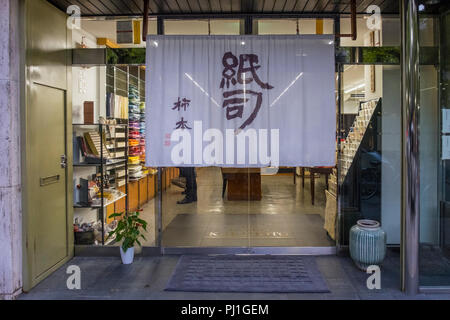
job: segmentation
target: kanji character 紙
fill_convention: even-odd
[[[267,83],[262,82],[256,72],[261,66],[257,65],[259,61],[258,56],[254,54],[241,54],[239,60],[239,66],[237,76],[237,81],[241,84],[246,84],[250,83],[254,80],[262,89],[273,89],[273,86]],[[245,74],[249,71],[253,76],[245,79]],[[246,62],[248,62],[249,67],[245,67]]]

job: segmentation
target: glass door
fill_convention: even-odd
[[[400,80],[400,65],[343,65],[341,99],[341,109],[340,120],[341,124],[339,158],[338,164],[339,200],[340,211],[339,220],[339,246],[348,246],[349,229],[360,219],[368,219],[380,222],[388,235],[388,245],[399,245],[401,184],[401,139]],[[372,72],[382,79],[377,83],[378,89],[372,92],[370,79]]]
[[[183,249],[200,252],[222,252],[226,250],[237,253],[287,252],[306,252],[301,248],[326,248],[324,251],[308,251],[319,253],[333,253],[335,249],[334,234],[329,234],[324,228],[326,209],[336,212],[336,190],[328,196],[326,191],[333,168],[299,168],[295,166],[275,168],[230,168],[210,167],[182,168],[182,176],[170,174],[175,168],[166,168],[162,177],[163,184],[161,219],[162,217],[162,246],[165,252],[183,252]],[[243,30],[237,21],[216,20],[190,21],[173,21],[165,20],[165,34],[234,34],[238,34]],[[255,33],[259,36],[272,34],[288,35],[305,34],[315,35],[318,29],[316,19],[259,19],[253,24]],[[184,187],[188,182],[183,172],[192,175],[195,170],[197,195],[196,201],[182,204]],[[334,19],[320,19],[322,26],[319,33],[333,35]],[[296,81],[301,70],[292,73],[286,72],[286,90],[280,96],[284,95],[291,87],[291,83]],[[204,85],[192,76],[188,79],[200,90],[206,90]],[[276,100],[278,96],[273,96],[272,101]],[[334,222],[329,229],[335,228]],[[290,120],[286,114],[286,123]],[[336,116],[334,109],[332,117]]]
[[[388,245],[394,248],[400,246],[401,182],[401,84],[400,57],[400,21],[398,17],[383,17],[379,29],[369,28],[363,18],[358,23],[358,38],[355,42],[347,38],[342,38],[337,59],[339,63],[339,110],[338,179],[338,201],[337,242],[338,248],[349,246],[349,231],[360,219],[368,219],[378,221],[386,233]],[[345,25],[345,19],[341,19],[341,30]]]
[[[450,97],[449,93],[450,67],[450,14],[448,5],[427,6],[419,7],[419,38],[422,51],[440,52],[439,59],[437,53],[434,57],[434,65],[420,66],[420,201],[420,230],[419,261],[420,285],[437,287],[450,286],[450,186],[450,165]]]

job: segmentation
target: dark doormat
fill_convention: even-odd
[[[329,291],[326,283],[317,267],[315,257],[305,256],[242,256],[230,255],[208,256],[197,256],[187,255],[181,257],[173,274],[165,290],[170,291],[201,292],[242,292],[265,293],[325,293]]]

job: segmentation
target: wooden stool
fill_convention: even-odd
[[[310,173],[310,183],[311,201],[313,206],[315,203],[315,174],[317,173],[326,175],[325,176],[325,181],[327,191],[328,189],[328,179],[330,174],[332,174],[332,171],[334,167],[309,167],[311,168],[307,168]],[[305,169],[304,167],[301,168],[302,180],[302,187],[304,187]]]

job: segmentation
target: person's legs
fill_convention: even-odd
[[[192,172],[193,176],[192,186],[191,195],[194,201],[197,201],[197,183],[196,179],[197,179],[196,173],[196,169],[194,168],[192,168]]]
[[[185,168],[185,172],[184,172],[186,179],[186,190],[185,188],[186,194],[186,198],[191,199],[192,181],[193,181],[192,172],[192,168]]]
[[[177,186],[185,190],[181,193],[184,194],[186,194],[186,178],[185,178],[183,168],[179,167],[181,168],[178,168],[180,171],[179,177],[173,178],[171,181],[172,184]]]
[[[197,201],[197,189],[195,173],[195,168],[184,168],[183,172],[185,177],[186,177],[186,196],[183,200],[176,202],[179,204],[183,204],[190,203],[196,201]]]

